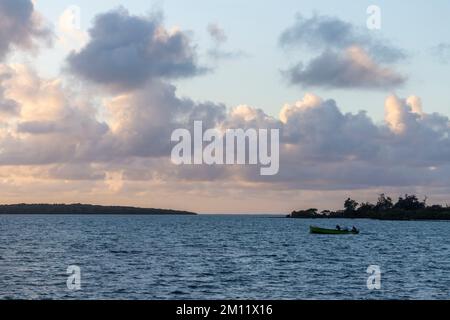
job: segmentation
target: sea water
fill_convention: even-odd
[[[0,299],[7,299],[412,299],[450,299],[450,222],[405,222],[362,220],[302,220],[266,216],[212,215],[190,216],[71,216],[20,215],[16,216],[0,216]],[[354,225],[361,230],[361,234],[332,236],[309,234],[309,225],[334,228],[336,224],[350,227]],[[379,266],[380,289],[369,289],[368,280],[371,274],[367,273],[369,266]],[[69,270],[79,270],[79,287],[67,285],[73,275]]]

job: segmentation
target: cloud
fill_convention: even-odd
[[[402,99],[390,95],[385,102],[386,122],[377,125],[364,111],[354,114],[341,112],[334,100],[324,100],[312,94],[307,94],[304,99],[283,108],[280,114],[282,137],[279,175],[267,178],[259,176],[257,172],[246,166],[240,173],[245,181],[263,183],[268,188],[279,188],[289,190],[340,190],[406,188],[444,188],[449,187],[446,181],[450,176],[450,123],[448,117],[437,114],[417,113],[417,97]]]
[[[81,9],[76,6],[69,6],[60,16],[58,20],[58,39],[60,44],[68,51],[79,50],[84,46],[85,46],[89,39],[88,33],[81,29]]]
[[[51,39],[51,31],[44,26],[42,18],[34,9],[34,3],[30,0],[0,0],[0,60],[3,60],[13,47],[29,50],[35,48],[39,41],[44,41],[49,42]]]
[[[106,97],[92,97],[83,85],[68,87],[60,78],[42,78],[31,68],[20,64],[0,65],[0,184],[4,199],[23,201],[41,200],[57,192],[61,202],[83,201],[109,204],[113,201],[133,205],[173,207],[216,211],[220,208],[246,210],[293,210],[301,198],[314,205],[318,198],[325,197],[341,200],[352,189],[356,193],[418,190],[431,191],[443,200],[450,189],[450,126],[448,117],[427,111],[430,107],[417,96],[402,98],[392,95],[386,98],[384,122],[377,123],[364,111],[346,114],[336,101],[308,93],[302,99],[283,106],[278,117],[271,116],[258,108],[244,104],[228,108],[222,104],[209,101],[201,102],[179,96],[177,88],[167,80],[193,76],[202,71],[196,61],[195,47],[184,32],[166,30],[158,18],[133,16],[121,9],[98,16],[89,34],[90,38],[86,45],[68,57],[69,68],[83,79],[114,90]],[[350,25],[316,18],[305,27],[308,32],[288,35],[285,45],[292,46],[303,38],[307,49],[319,54],[304,66],[299,65],[285,74],[295,83],[304,86],[338,88],[352,87],[378,89],[401,85],[406,79],[384,65],[403,58],[386,53],[377,56],[377,44],[359,33]],[[262,177],[256,166],[174,166],[170,160],[172,130],[182,128],[191,130],[194,120],[202,120],[205,128],[280,129],[280,173],[273,177]],[[214,41],[222,45],[226,42],[226,35],[218,25],[210,30]],[[341,31],[333,38],[329,24]]]
[[[388,40],[378,37],[371,32],[367,28],[357,27],[350,23],[335,17],[315,14],[310,18],[306,18],[298,14],[294,25],[285,30],[281,35],[279,39],[280,44],[284,47],[298,47],[311,49],[321,51],[327,49],[345,49],[356,45],[365,49],[378,62],[392,63],[406,58],[406,53],[401,49],[390,44]]]
[[[374,62],[370,56],[360,47],[354,46],[347,49],[343,53],[339,53],[332,51],[326,51],[311,61],[305,67],[300,63],[286,71],[285,74],[291,84],[300,85],[307,87],[347,88],[386,89],[399,86],[405,83],[406,78],[389,68],[380,66]]]
[[[294,157],[300,163],[302,158],[307,164],[312,161],[322,163],[326,162],[345,161],[349,159],[357,159],[364,161],[372,159],[377,153],[379,149],[375,139],[381,131],[364,112],[353,114],[343,114],[334,100],[325,100],[313,94],[307,94],[303,99],[292,105],[285,105],[280,113],[280,118],[283,123],[283,142],[287,145],[286,153],[299,153]]]
[[[29,68],[17,65],[11,68],[11,75],[4,83],[5,97],[20,105],[20,118],[8,121],[0,130],[0,166],[48,167],[43,174],[55,179],[104,179],[115,176],[112,182],[123,190],[130,186],[131,181],[160,181],[208,183],[213,182],[227,184],[230,189],[251,185],[257,188],[278,190],[345,190],[358,188],[417,187],[447,188],[450,175],[450,127],[448,117],[435,113],[427,113],[420,98],[415,95],[403,100],[393,95],[385,101],[385,121],[378,125],[363,111],[356,113],[343,113],[335,100],[326,100],[309,93],[301,100],[283,107],[278,118],[267,115],[263,110],[246,105],[241,105],[227,110],[224,105],[208,102],[201,103],[178,97],[174,86],[161,82],[151,82],[144,87],[103,101],[100,107],[102,116],[100,121],[88,98],[79,100],[76,92],[71,92],[55,79],[41,79]],[[171,147],[170,136],[174,129],[183,128],[191,130],[194,120],[203,120],[205,128],[217,128],[221,130],[228,128],[279,128],[281,133],[280,174],[272,177],[261,177],[258,168],[251,166],[174,166],[170,160]],[[80,171],[85,167],[90,169],[84,176]]]
[[[207,29],[210,36],[212,38],[219,44],[227,42],[228,39],[226,34],[224,30],[217,25],[217,24],[212,23],[208,25]]]
[[[425,105],[417,95],[404,99],[391,95],[385,101],[385,122],[377,123],[363,111],[356,113],[343,113],[335,100],[308,94],[302,99],[282,108],[278,117],[269,116],[262,110],[244,104],[227,110],[224,105],[210,102],[201,103],[178,97],[175,86],[162,82],[154,81],[141,88],[103,100],[100,105],[92,105],[91,99],[69,90],[57,79],[41,79],[32,69],[19,65],[12,65],[9,70],[9,77],[3,81],[4,98],[14,101],[20,108],[20,112],[14,119],[6,118],[6,123],[0,127],[0,182],[12,195],[17,194],[20,186],[33,186],[47,190],[54,190],[59,182],[69,200],[77,199],[77,194],[66,187],[67,182],[88,200],[95,196],[107,203],[114,197],[128,204],[131,196],[144,204],[151,198],[154,202],[169,207],[176,202],[169,192],[185,199],[200,199],[206,195],[216,197],[246,208],[242,193],[255,200],[252,208],[268,208],[266,196],[279,203],[283,197],[298,197],[299,191],[303,194],[334,192],[333,197],[347,190],[371,190],[375,195],[378,191],[401,190],[406,192],[420,188],[441,194],[450,189],[450,127],[448,117],[435,113],[427,113]],[[203,120],[205,128],[279,128],[281,134],[280,173],[272,177],[262,177],[255,166],[174,166],[170,160],[171,147],[170,138],[173,129],[184,128],[191,130],[194,120]],[[215,204],[202,202],[192,208],[213,209]],[[163,195],[172,202],[158,202]]]
[[[3,117],[16,116],[19,112],[19,107],[15,101],[3,98],[2,94],[4,93],[0,92],[0,119]]]
[[[197,103],[189,99],[181,99],[176,96],[176,88],[172,85],[154,82],[140,90],[114,98],[106,104],[110,115],[111,132],[110,139],[117,156],[122,157],[165,157],[171,153],[170,137],[173,131],[179,128],[192,129],[193,122],[198,119],[202,120],[205,126],[214,127],[224,118],[225,106],[209,102]]]
[[[2,118],[8,119],[19,114],[20,110],[20,106],[13,100],[5,97],[5,93],[4,82],[11,76],[10,71],[8,67],[0,64],[0,123],[2,120]]]
[[[228,60],[241,58],[247,56],[243,51],[239,51],[235,50],[234,51],[226,50],[222,47],[224,47],[228,40],[228,36],[226,35],[225,30],[215,23],[208,24],[207,30],[210,37],[214,43],[213,47],[208,51],[208,56],[214,60]]]
[[[78,96],[62,85],[61,81],[54,79],[42,79],[31,69],[23,65],[11,65],[10,70],[10,77],[3,84],[5,92],[5,98],[11,100],[20,107],[20,115],[13,120],[7,121],[0,135],[1,165],[40,165],[52,163],[67,163],[76,162],[87,157],[91,160],[95,159],[93,155],[97,144],[101,144],[102,138],[108,131],[108,125],[96,119],[95,107],[88,104],[89,97]]]
[[[173,79],[193,76],[206,71],[197,64],[196,48],[192,44],[187,34],[176,29],[166,30],[158,17],[153,16],[147,17],[130,15],[125,9],[121,8],[96,16],[94,25],[89,31],[90,41],[78,52],[73,52],[67,59],[70,69],[76,74],[95,83],[107,86],[117,90],[125,90],[134,89],[144,86],[147,81],[157,79]]]
[[[431,53],[437,57],[441,63],[446,64],[450,62],[450,43],[444,42],[441,43],[431,49]]]
[[[140,157],[164,157],[171,153],[170,136],[176,128],[191,128],[191,123],[197,119],[203,120],[206,126],[214,127],[225,118],[225,106],[211,102],[197,103],[189,99],[176,97],[176,87],[162,82],[151,82],[141,89],[105,100],[102,106],[91,105],[89,96],[86,97],[68,89],[58,79],[42,79],[31,69],[22,65],[16,65],[11,70],[11,76],[4,86],[8,94],[5,98],[15,101],[21,110],[20,118],[10,121],[5,133],[0,142],[0,147],[3,151],[0,161],[0,165],[14,164],[19,165],[91,162],[107,162],[125,158]],[[102,110],[104,121],[97,120],[98,108]]]
[[[279,40],[281,46],[292,49],[297,47],[319,53],[307,63],[300,62],[282,72],[291,84],[307,87],[377,89],[393,88],[400,86],[406,82],[407,78],[393,69],[390,64],[406,59],[406,54],[400,49],[389,44],[386,40],[374,36],[366,29],[356,27],[349,23],[334,17],[315,15],[310,18],[305,18],[299,15],[294,25],[289,28],[282,33]]]
[[[392,131],[398,134],[404,134],[408,130],[417,129],[418,118],[420,117],[420,114],[413,110],[410,103],[403,101],[397,97],[392,95],[386,99],[385,108],[385,121],[389,127]],[[412,101],[413,97],[409,100]]]
[[[393,135],[390,142],[391,148],[388,155],[393,159],[397,159],[400,163],[421,166],[429,169],[442,168],[443,165],[448,165],[450,158],[450,122],[448,117],[437,113],[426,114],[422,109],[420,98],[414,96],[404,99],[399,98],[395,95],[391,95],[386,99],[385,108],[385,121]],[[404,157],[403,161],[400,157]]]

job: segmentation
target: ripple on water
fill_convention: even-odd
[[[448,299],[450,284],[450,254],[449,222],[333,221],[321,221],[325,228],[338,224],[358,225],[362,232],[359,236],[330,237],[309,235],[309,226],[317,221],[235,216],[153,217],[97,216],[0,216],[0,284],[0,299],[45,299]],[[82,291],[73,292],[66,290],[67,265],[78,264],[82,272]],[[382,290],[370,292],[366,286],[368,265],[380,265],[382,272]]]

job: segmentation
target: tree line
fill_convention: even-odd
[[[440,205],[428,205],[426,196],[422,201],[415,195],[410,195],[400,196],[396,202],[390,197],[384,194],[380,194],[376,203],[365,202],[359,203],[355,200],[349,197],[344,203],[344,209],[337,211],[326,210],[319,212],[319,210],[314,208],[292,212],[288,217],[293,218],[363,218],[393,220],[450,220],[450,209],[448,205],[444,206]]]

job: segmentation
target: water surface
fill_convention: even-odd
[[[302,220],[253,216],[0,216],[0,299],[253,299],[450,299],[450,222],[400,222],[361,220]],[[308,230],[311,223],[330,228],[338,224],[360,227],[361,235],[331,236],[310,235]],[[67,268],[70,264],[81,267],[81,291],[67,290]],[[382,271],[380,291],[367,290],[368,265],[379,265]]]

